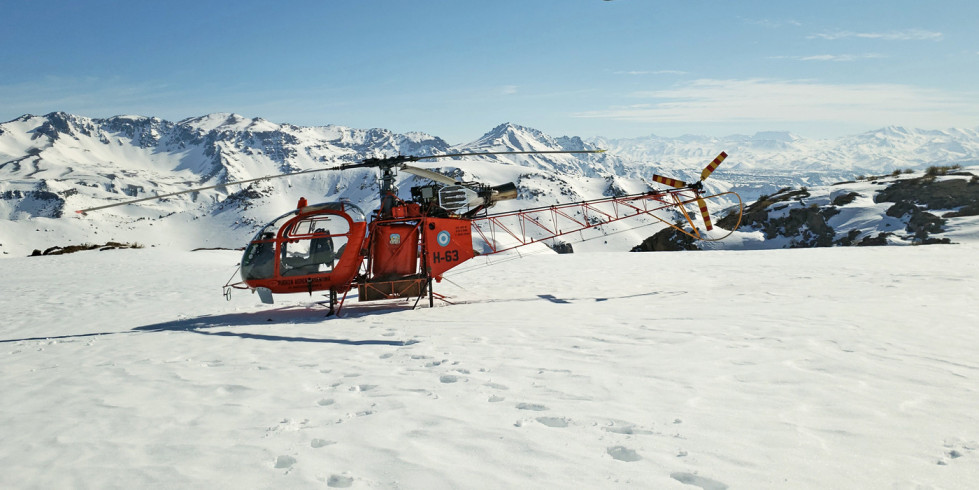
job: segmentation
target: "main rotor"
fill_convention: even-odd
[[[327,171],[338,171],[361,168],[378,168],[380,172],[380,192],[382,207],[386,198],[396,197],[397,191],[395,184],[395,169],[403,170],[409,173],[447,184],[455,184],[455,180],[443,174],[407,165],[421,160],[481,156],[504,155],[555,154],[576,154],[603,153],[607,150],[574,150],[514,151],[466,152],[422,156],[402,155],[387,157],[370,157],[351,164],[272,175],[208,186],[194,188],[188,190],[156,195],[148,197],[79,210],[75,212],[84,215],[89,212],[135,203],[161,199],[179,195],[224,187],[311,173]]]

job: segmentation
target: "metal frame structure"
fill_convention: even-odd
[[[656,190],[643,193],[612,197],[491,214],[472,218],[471,225],[474,231],[485,243],[489,249],[484,255],[503,252],[534,243],[552,239],[626,219],[645,215],[656,219],[681,232],[698,240],[715,241],[727,237],[731,232],[719,237],[708,237],[694,225],[695,215],[684,209],[687,204],[703,205],[704,200],[726,196],[734,196],[741,203],[740,197],[735,192],[725,192],[701,197],[694,189],[686,189]],[[691,230],[684,229],[656,214],[655,212],[670,208],[678,209],[685,221],[691,224]],[[705,228],[711,230],[713,225],[706,221]],[[706,216],[706,210],[701,209],[701,214]]]

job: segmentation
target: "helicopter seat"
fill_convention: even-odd
[[[335,257],[334,248],[332,237],[328,236],[320,236],[309,241],[309,246],[308,253],[301,256],[284,256],[282,259],[282,275],[287,276],[308,275],[332,271]],[[318,229],[314,233],[329,235],[328,230]]]
[[[332,270],[334,261],[336,257],[333,240],[328,230],[319,229],[315,232],[327,235],[323,237],[313,238],[310,245],[310,263],[315,265],[324,264],[326,271]]]
[[[288,260],[283,261],[282,276],[298,276],[314,274],[320,272],[317,264],[307,264],[305,260],[299,262],[295,260],[286,259]]]

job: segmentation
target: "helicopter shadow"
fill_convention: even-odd
[[[402,303],[396,303],[373,305],[360,305],[344,308],[341,316],[327,316],[328,309],[324,302],[303,306],[289,306],[268,310],[246,313],[233,313],[217,315],[206,315],[194,318],[185,318],[135,327],[129,330],[82,333],[78,334],[0,339],[0,344],[30,341],[71,341],[84,338],[136,333],[187,332],[213,336],[236,337],[247,339],[273,341],[324,343],[347,345],[373,345],[402,346],[416,344],[417,340],[398,341],[394,340],[378,340],[370,339],[360,340],[314,337],[288,336],[227,331],[210,331],[210,329],[225,327],[312,324],[322,323],[329,320],[372,316],[408,310],[413,305]]]
[[[415,340],[403,341],[366,339],[362,340],[316,337],[289,336],[231,331],[211,331],[210,329],[221,327],[233,327],[267,325],[289,325],[321,323],[333,317],[326,317],[326,310],[291,306],[264,311],[245,313],[234,313],[218,315],[208,315],[195,318],[187,318],[135,327],[131,330],[135,332],[153,332],[176,331],[188,332],[206,335],[270,341],[323,343],[347,345],[375,345],[398,346],[410,345],[419,342]]]

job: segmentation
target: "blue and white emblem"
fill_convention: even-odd
[[[436,239],[438,244],[443,247],[447,246],[451,240],[451,235],[447,230],[443,230],[438,233]]]

